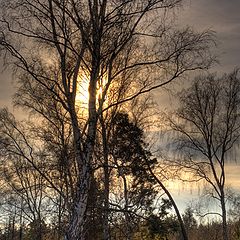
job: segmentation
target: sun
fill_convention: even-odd
[[[88,109],[89,91],[89,76],[85,73],[83,71],[83,73],[79,75],[79,77],[77,85],[77,90],[76,97],[75,102],[76,100],[76,105],[80,108]],[[106,84],[107,80],[106,76],[103,76],[98,79],[100,79],[97,84],[97,93],[96,99],[98,100],[102,98],[103,91]]]
[[[76,101],[76,105],[79,107],[87,108],[89,96],[89,90],[88,92],[89,84],[89,79],[86,74],[82,73],[78,80],[77,86]]]

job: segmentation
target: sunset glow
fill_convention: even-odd
[[[89,97],[89,93],[88,89],[89,85],[89,77],[84,73],[79,76],[79,80],[77,86],[76,103],[79,107],[87,108],[88,101]]]
[[[76,103],[78,107],[83,108],[88,108],[89,92],[88,90],[89,86],[89,78],[90,78],[86,73],[82,73],[79,77],[79,80],[77,86]],[[107,81],[107,77],[105,76],[101,76],[100,79],[97,84],[97,94],[96,98],[98,102],[102,97],[103,91]]]

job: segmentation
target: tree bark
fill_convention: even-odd
[[[222,220],[223,236],[223,240],[228,240],[228,234],[227,219],[226,205],[225,200],[225,194],[223,188],[221,191],[221,202],[222,216]]]
[[[87,204],[88,196],[90,185],[90,171],[89,166],[83,166],[83,168],[81,176],[81,181],[78,185],[79,187],[77,190],[77,198],[74,204],[72,215],[70,221],[70,223],[65,236],[65,240],[84,240],[87,234],[85,229],[86,229],[87,216],[86,211],[87,213]]]
[[[101,115],[100,120],[102,128],[102,133],[103,151],[103,158],[104,163],[103,167],[104,175],[104,200],[103,219],[103,238],[104,240],[108,240],[110,239],[109,226],[108,216],[109,214],[109,195],[110,181],[109,164],[108,159],[108,155],[107,136],[106,129],[104,121],[102,114]]]
[[[127,180],[123,173],[122,177],[124,186],[124,201],[125,199],[124,213],[126,228],[125,237],[126,235],[126,240],[131,240],[132,235],[131,232],[131,226],[128,209],[129,202],[128,201],[128,193]]]

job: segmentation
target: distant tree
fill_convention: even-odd
[[[189,239],[193,239],[190,236],[192,235],[192,231],[196,230],[198,226],[197,221],[194,216],[194,212],[192,208],[191,207],[187,207],[184,212],[182,217]]]
[[[213,240],[217,239],[222,240],[223,238],[221,230],[222,230],[222,226],[221,222],[219,222],[212,220],[205,224],[200,224],[197,229],[196,236],[192,239],[196,240],[201,239],[205,239],[207,235],[207,239],[212,240]]]
[[[232,239],[240,239],[240,197],[239,193],[235,192],[231,192],[229,195],[228,199],[229,201],[230,211],[229,209],[229,214],[231,218],[231,232],[233,237],[235,237]]]
[[[180,107],[172,119],[171,124],[172,128],[179,134],[176,142],[177,148],[181,154],[175,163],[179,168],[192,173],[193,178],[197,179],[202,178],[211,186],[211,196],[219,201],[221,206],[222,216],[223,239],[228,240],[226,202],[226,193],[225,189],[226,181],[226,173],[225,166],[227,161],[231,159],[231,151],[235,148],[240,136],[240,117],[239,113],[240,101],[240,80],[238,75],[239,71],[236,70],[219,78],[212,74],[197,77],[191,87],[181,93],[180,98]]]
[[[240,196],[239,194],[235,192],[231,192],[229,195],[228,199],[229,199],[230,210],[229,213],[234,220],[240,220]]]
[[[29,223],[29,229],[26,235],[27,235],[26,238],[27,239],[31,240],[29,239],[44,240],[45,238],[45,236],[47,231],[47,227],[45,223],[43,223],[45,222],[39,219],[37,219],[33,221]]]
[[[180,228],[177,218],[169,214],[169,210],[170,210],[172,206],[171,201],[164,199],[163,198],[161,207],[158,214],[154,214],[149,217],[147,221],[147,225],[149,230],[149,233],[152,239],[155,239],[156,236],[160,237],[160,239],[168,239],[168,238],[171,234],[175,234],[179,232]]]

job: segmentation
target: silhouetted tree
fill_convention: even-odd
[[[152,215],[148,218],[147,223],[150,235],[154,240],[156,235],[160,237],[160,239],[168,239],[168,236],[174,233],[178,233],[180,229],[179,224],[177,218],[169,214],[169,211],[172,207],[171,201],[168,200],[168,199],[164,199],[163,198],[161,207],[158,214]]]
[[[182,216],[185,227],[189,238],[190,239],[192,238],[190,237],[192,233],[192,231],[196,230],[197,226],[198,228],[197,220],[195,219],[193,209],[191,207],[187,207],[184,212],[183,216]]]
[[[148,215],[151,209],[156,193],[154,189],[154,179],[148,174],[146,160],[154,169],[154,164],[156,160],[152,158],[151,153],[147,150],[147,146],[144,140],[143,130],[138,127],[136,123],[132,122],[129,118],[128,114],[124,113],[118,113],[113,117],[111,135],[109,142],[109,155],[111,156],[112,160],[111,164],[112,172],[111,177],[116,178],[112,184],[115,185],[118,181],[117,192],[115,188],[116,199],[110,200],[110,207],[123,214],[123,219],[124,226],[123,230],[126,239],[131,239],[135,229],[138,224],[141,217]],[[116,176],[112,176],[113,173]]]
[[[225,191],[226,175],[225,166],[227,161],[231,159],[230,152],[235,148],[240,136],[240,117],[239,113],[240,101],[240,80],[238,74],[239,70],[236,70],[219,78],[211,74],[196,78],[192,86],[188,89],[182,92],[180,99],[180,106],[175,116],[171,121],[172,128],[180,134],[177,140],[177,146],[182,154],[182,158],[178,159],[175,166],[177,166],[191,172],[196,179],[203,178],[211,187],[211,196],[219,201],[221,205],[222,215],[223,239],[228,240],[226,202],[226,195]]]

